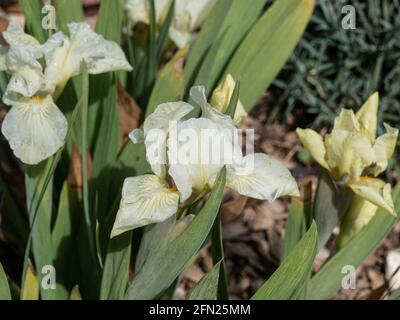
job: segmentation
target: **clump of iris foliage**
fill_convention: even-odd
[[[272,113],[281,113],[284,108],[287,115],[296,114],[298,110],[308,113],[310,117],[309,123],[316,128],[332,124],[335,117],[341,108],[356,108],[375,91],[379,91],[381,96],[381,104],[379,112],[380,119],[393,125],[400,122],[400,1],[370,0],[356,0],[352,1],[340,0],[322,0],[316,2],[316,7],[305,32],[293,55],[271,87],[271,103],[275,108]],[[345,14],[341,12],[344,5],[354,5],[356,16],[356,30],[343,30],[341,22]],[[382,132],[383,126],[378,129]]]
[[[342,287],[342,266],[353,265],[356,269],[377,247],[397,221],[400,202],[400,186],[393,187],[379,176],[388,170],[388,162],[393,156],[398,133],[396,128],[385,125],[386,131],[377,134],[381,95],[375,93],[355,103],[357,112],[343,108],[337,116],[332,130],[323,136],[310,129],[298,129],[299,138],[322,169],[315,195],[307,186],[301,199],[297,184],[283,163],[264,154],[236,155],[240,166],[231,163],[178,165],[170,155],[172,127],[168,126],[170,120],[176,120],[176,128],[212,128],[217,136],[224,136],[224,129],[233,129],[256,104],[281,70],[303,34],[314,8],[313,0],[279,0],[268,6],[265,0],[194,0],[190,1],[118,0],[102,0],[94,31],[85,22],[80,0],[55,0],[50,2],[56,7],[58,32],[42,29],[42,0],[20,0],[26,19],[26,34],[20,27],[11,25],[5,34],[9,47],[1,47],[2,88],[6,114],[3,120],[0,159],[1,228],[0,255],[0,299],[140,299],[173,298],[180,276],[195,259],[200,249],[211,242],[213,268],[195,285],[188,299],[229,299],[222,241],[220,208],[225,187],[261,201],[273,201],[280,196],[291,196],[292,200],[285,229],[284,248],[280,265],[251,298],[256,299],[329,299]],[[133,97],[143,113],[138,127],[121,141],[122,112],[118,105],[120,92]],[[341,229],[337,249],[317,273],[311,273],[316,254],[326,243],[338,225]],[[165,134],[158,142],[166,161],[160,165],[149,156],[148,129],[157,129]],[[254,162],[254,170],[240,174],[241,164]],[[12,252],[19,264],[15,269],[3,252]],[[228,139],[227,143],[241,149],[238,144]],[[336,85],[348,85],[346,78]]]

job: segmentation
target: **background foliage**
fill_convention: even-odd
[[[387,122],[396,127],[400,120],[400,1],[374,0],[319,0],[305,32],[296,50],[270,89],[272,93],[269,100],[273,110],[272,119],[278,116],[283,120],[292,115],[309,114],[305,126],[312,124],[316,128],[320,128],[326,125],[330,125],[341,108],[359,108],[366,99],[375,91],[379,91],[380,97],[380,123]],[[356,30],[344,30],[341,25],[341,21],[344,16],[341,12],[342,7],[347,4],[354,6],[356,13]]]

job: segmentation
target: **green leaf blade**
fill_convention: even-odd
[[[378,247],[380,243],[391,230],[398,219],[380,209],[364,229],[352,239],[337,253],[333,256],[311,280],[308,298],[314,300],[330,299],[341,287],[342,280],[344,276],[341,269],[345,266],[350,265],[356,268],[361,265],[364,260]],[[400,213],[400,184],[398,184],[393,192],[393,198],[395,202],[396,212]]]
[[[110,240],[107,254],[103,270],[102,280],[100,292],[100,299],[105,300],[119,300],[123,299],[128,283],[129,269],[131,250],[132,232],[128,232],[118,237]]]
[[[0,300],[11,300],[11,294],[8,282],[7,277],[5,273],[1,263],[0,264]]]
[[[80,22],[84,20],[84,15],[82,5],[80,0],[54,0],[54,4],[56,8],[56,13],[58,29],[68,35],[68,31],[67,24],[73,22]]]
[[[236,77],[240,76],[242,81],[241,101],[245,107],[246,111],[250,111],[256,103],[264,90],[268,87],[277,75],[294,49],[302,34],[308,22],[314,7],[314,0],[281,0],[275,2],[249,32],[234,55],[227,68],[225,74],[229,73]]]
[[[295,298],[297,293],[302,289],[302,285],[306,280],[311,270],[312,264],[316,253],[317,243],[317,230],[315,222],[314,222],[301,241],[299,242],[288,256],[274,273],[254,295],[251,299],[256,300],[285,300]]]
[[[45,31],[42,26],[42,19],[45,17],[42,14],[43,2],[40,0],[20,0],[20,4],[22,8],[23,13],[26,19],[26,25],[27,31],[37,39],[40,43],[44,43],[47,39],[47,35]]]
[[[347,186],[339,187],[332,179],[327,171],[323,170],[319,179],[314,201],[313,208],[313,217],[317,224],[319,240],[318,247],[320,249],[325,245],[331,235],[333,230],[339,223],[349,207],[351,202],[353,193]]]

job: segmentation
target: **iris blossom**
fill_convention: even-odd
[[[23,162],[30,165],[36,164],[53,155],[64,144],[68,125],[64,114],[60,111],[55,102],[62,92],[69,79],[81,73],[81,62],[86,64],[88,73],[95,74],[119,70],[132,70],[122,50],[116,43],[107,40],[93,31],[87,23],[68,23],[69,37],[61,32],[54,33],[44,44],[40,44],[35,38],[24,33],[23,29],[15,24],[10,24],[7,30],[3,35],[8,44],[8,48],[1,47],[0,54],[0,70],[10,73],[10,80],[3,97],[3,102],[12,107],[4,119],[1,130],[3,134],[9,142],[14,154]]]
[[[374,93],[355,115],[352,110],[342,109],[340,114],[335,120],[332,132],[323,137],[311,129],[296,129],[303,144],[310,152],[312,157],[324,168],[328,171],[333,179],[340,185],[347,185],[354,193],[350,206],[343,219],[337,246],[342,247],[370,221],[380,207],[391,214],[396,216],[390,185],[377,177],[386,170],[388,163],[394,152],[398,135],[398,130],[384,123],[386,133],[376,138],[379,99],[378,94]]]
[[[239,143],[234,134],[236,128],[231,118],[217,110],[206,101],[204,86],[192,87],[190,94],[193,101],[200,106],[202,113],[200,118],[184,119],[194,107],[186,102],[172,102],[159,105],[153,113],[148,116],[144,123],[143,130],[137,129],[130,135],[134,143],[145,142],[147,159],[154,173],[128,178],[124,182],[121,201],[112,232],[111,237],[116,236],[126,231],[150,224],[162,222],[173,216],[180,209],[185,208],[210,191],[224,166],[227,170],[226,186],[245,196],[271,201],[283,195],[298,196],[299,192],[295,181],[286,167],[278,161],[262,153],[250,154],[243,157]]]

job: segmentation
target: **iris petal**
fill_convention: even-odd
[[[62,113],[54,103],[50,95],[44,98],[41,97],[25,98],[15,104],[7,114],[2,125],[2,132],[9,142],[11,148],[16,156],[23,162],[31,165],[36,164],[49,157],[63,146],[67,131],[67,121]]]
[[[178,209],[179,197],[178,193],[169,189],[165,182],[155,175],[144,175],[125,179],[122,192],[122,197],[120,205],[112,231],[111,237],[114,237],[124,232],[150,224],[155,223],[162,222],[166,220],[176,213]]]
[[[254,154],[244,157],[244,162],[240,165],[233,166],[231,165],[227,166],[227,186],[240,194],[257,199],[272,201],[279,197],[287,195],[292,196],[299,196],[299,191],[296,182],[287,168],[279,161],[261,153]]]

